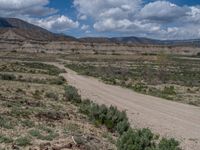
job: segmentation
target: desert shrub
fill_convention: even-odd
[[[34,93],[32,93],[32,94],[35,99],[41,99],[41,97],[42,91],[37,90],[36,89]]]
[[[61,85],[65,83],[66,81],[64,77],[60,76],[56,79],[52,79],[54,80],[50,81],[50,84],[54,84]]]
[[[89,111],[91,106],[90,106],[92,102],[91,101],[87,99],[87,100],[82,101],[82,102],[79,106],[79,111],[84,114],[87,115],[89,115]]]
[[[32,63],[30,63],[26,62],[22,64],[26,67],[27,67],[35,69],[39,69],[46,70],[49,75],[59,75],[61,73],[66,72],[64,70],[60,69],[59,68],[52,65],[41,63],[36,63],[38,62]]]
[[[65,96],[66,100],[70,101],[74,103],[81,103],[81,97],[78,93],[77,89],[69,85],[68,85],[66,86],[65,87]]]
[[[31,141],[30,137],[26,136],[22,137],[18,137],[20,138],[16,139],[15,144],[16,142],[16,145],[24,147],[30,145],[31,145]]]
[[[25,120],[21,120],[21,122],[20,122],[23,127],[26,127],[31,128],[35,126],[35,123],[32,121],[27,119]]]
[[[65,126],[64,131],[65,134],[72,133],[76,133],[74,132],[79,133],[81,132],[81,130],[79,125],[74,123],[69,123]]]
[[[116,107],[111,106],[108,108],[104,105],[99,105],[94,103],[89,100],[81,101],[81,98],[77,91],[77,89],[71,86],[66,86],[65,90],[67,99],[77,104],[78,102],[79,110],[80,112],[88,116],[91,121],[97,125],[104,125],[110,130],[113,132],[116,131],[120,134],[128,130],[129,126],[128,119],[126,114],[124,111],[120,112]]]
[[[106,115],[105,125],[110,129],[113,129],[117,131],[121,131],[119,132],[121,133],[127,130],[122,131],[122,127],[121,129],[119,129],[119,125],[117,125],[122,123],[123,122],[127,122],[128,124],[128,119],[125,112],[124,111],[122,112],[118,111],[116,107],[111,106],[108,110],[107,114]],[[125,129],[127,129],[126,127]]]
[[[29,118],[29,117],[32,113],[32,111],[28,109],[23,109],[18,107],[14,107],[11,109],[10,116],[17,117]]]
[[[173,95],[176,95],[175,87],[173,86],[169,86],[171,87],[165,87],[163,91],[162,90],[163,94]]]
[[[149,88],[148,93],[149,94],[153,96],[155,96],[170,100],[173,100],[174,98],[174,96],[176,96],[175,88],[172,86],[170,87],[166,87],[162,90],[158,89],[153,87]]]
[[[32,130],[30,130],[29,133],[30,135],[37,138],[37,139],[51,141],[55,139],[55,138],[59,135],[53,132],[54,131],[48,132],[47,131],[47,135],[43,135],[40,130],[34,129]]]
[[[11,74],[0,74],[0,79],[3,80],[16,80],[16,79],[15,75]]]
[[[146,92],[146,90],[148,87],[142,83],[138,83],[133,86],[133,90],[137,92]]]
[[[151,150],[155,149],[155,142],[153,133],[148,129],[145,129],[137,130],[130,129],[126,132],[118,139],[117,144],[117,149],[120,150]]]
[[[158,146],[159,148],[157,149],[162,150],[180,150],[179,143],[179,142],[172,138],[173,139],[169,139],[163,138],[162,139],[159,144]]]
[[[47,92],[49,93],[46,93],[45,97],[46,95],[46,97],[57,101],[59,98],[57,94],[51,92]]]
[[[0,143],[12,143],[13,141],[14,140],[10,137],[8,137],[4,135],[0,135]]]
[[[129,125],[128,121],[124,120],[120,122],[119,122],[116,127],[116,129],[119,134],[123,134],[123,132],[128,130],[130,127],[130,123]]]
[[[0,127],[2,128],[9,129],[13,129],[14,128],[16,124],[12,119],[2,115],[1,117],[0,115]]]
[[[37,113],[39,114],[36,114],[36,117],[40,119],[44,119],[49,121],[60,120],[64,119],[67,115],[68,116],[69,115],[65,112],[53,110],[43,110]]]
[[[128,130],[129,126],[128,119],[125,112],[121,112],[117,110],[117,108],[112,106],[108,108],[104,105],[99,105],[92,102],[88,100],[87,101],[83,101],[79,108],[81,112],[87,115],[91,121],[95,123],[97,125],[105,125],[109,130],[113,132],[116,131],[120,134]]]

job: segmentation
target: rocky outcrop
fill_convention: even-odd
[[[23,38],[18,38],[18,36],[14,35],[13,35],[11,39],[5,39],[0,37],[0,51],[12,51],[29,52],[33,53],[37,52],[54,53],[76,54],[80,53],[93,54],[116,54],[114,55],[121,54],[150,54],[163,53],[183,55],[196,55],[200,52],[200,48],[196,47],[181,47],[155,46],[139,46],[129,45],[110,43],[87,43],[76,41],[41,41],[27,40],[23,40]],[[4,36],[8,35],[8,33],[7,32]]]
[[[17,51],[34,52],[59,53],[63,53],[67,54],[72,53],[76,54],[77,53],[102,54],[135,54],[139,53],[148,54],[152,54],[164,52],[165,53],[187,55],[197,55],[200,51],[200,46],[198,46],[198,40],[195,41],[196,44],[188,44],[184,45],[179,40],[178,44],[168,44],[172,42],[169,42],[161,44],[162,42],[158,40],[154,40],[145,38],[130,37],[124,38],[87,38],[77,39],[73,37],[69,36],[55,34],[34,25],[28,23],[19,19],[13,18],[0,18],[0,51]],[[191,43],[193,41],[183,41],[187,43]]]

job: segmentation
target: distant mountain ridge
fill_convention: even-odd
[[[9,28],[14,27],[4,18],[0,18],[0,28]]]
[[[110,38],[102,37],[92,37],[80,38],[80,41],[85,42],[102,43],[109,43],[111,42],[120,44],[126,44],[135,45],[133,44],[140,45],[149,45],[172,46],[191,46],[200,47],[200,39],[181,40],[159,40],[147,38],[141,37],[137,37],[132,36],[128,37],[114,37]]]
[[[20,19],[12,18],[0,18],[0,34],[2,34],[9,31],[9,32],[13,32],[13,33],[23,37],[26,39],[34,40],[38,41],[42,41],[46,40],[50,41],[54,41],[59,40],[57,41],[68,40],[76,40],[74,37],[61,35],[50,32],[47,30],[37,26],[24,21]]]
[[[96,43],[108,43],[112,44],[113,43],[118,44],[139,45],[148,45],[169,46],[185,46],[200,47],[200,39],[182,40],[159,40],[147,38],[131,36],[132,37],[114,37],[110,38],[104,37],[88,37],[80,38],[78,39],[74,37],[61,34],[56,34],[37,26],[16,18],[1,18],[0,16],[0,40],[2,38],[6,39],[6,38],[10,39],[9,36],[15,35],[13,36],[13,40],[18,37],[22,37],[20,38],[26,40],[45,41],[75,41],[79,42]],[[5,36],[1,36],[3,34]]]

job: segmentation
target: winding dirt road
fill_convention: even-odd
[[[97,79],[90,77],[83,76],[79,75],[75,72],[66,68],[60,64],[52,63],[62,69],[66,69],[67,73],[61,75],[67,80],[69,84],[74,86],[79,89],[79,91],[83,98],[88,98],[100,104],[104,104],[117,106],[121,110],[126,110],[132,126],[140,128],[148,127],[149,128],[156,133],[158,133],[162,136],[167,137],[173,137],[178,139],[181,143],[182,148],[186,150],[200,150],[200,108],[198,107],[188,105],[169,101],[163,99],[145,95],[139,94],[131,90],[116,86],[108,85],[103,83]]]

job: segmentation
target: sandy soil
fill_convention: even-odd
[[[79,89],[79,91],[83,98],[88,98],[100,104],[104,104],[117,106],[121,110],[126,110],[132,126],[139,128],[147,127],[151,129],[156,133],[158,133],[162,136],[167,137],[173,137],[178,139],[181,143],[182,148],[185,150],[200,150],[200,108],[194,106],[168,101],[163,99],[145,95],[139,94],[131,90],[116,86],[108,85],[103,83],[97,79],[90,77],[83,76],[79,75],[72,70],[66,69],[67,73],[61,75],[66,78],[69,84],[74,86]],[[65,66],[53,63],[57,66],[61,68]]]

